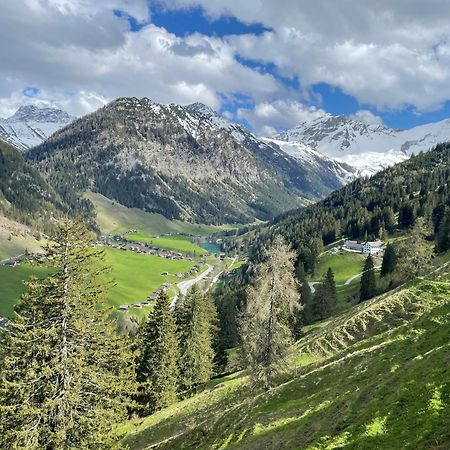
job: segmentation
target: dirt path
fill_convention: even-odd
[[[340,287],[349,285],[350,284],[357,278],[361,276],[362,276],[363,272],[361,272],[351,277],[344,282],[346,283],[340,284],[336,284],[336,287]],[[314,285],[322,283],[319,281],[315,281],[313,282],[309,281],[308,284],[312,293],[316,292],[315,291],[315,289]],[[381,265],[377,266],[375,266],[374,269],[380,269],[381,267]]]

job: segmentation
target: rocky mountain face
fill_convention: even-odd
[[[0,119],[0,138],[19,149],[25,151],[32,147],[41,143],[51,135],[58,130],[72,122],[75,118],[63,111],[57,108],[41,107],[33,105],[24,105],[19,108],[14,115],[6,119]]]
[[[439,143],[450,139],[450,119],[417,127],[407,130],[399,130],[390,128],[383,125],[370,125],[342,116],[335,116],[327,114],[312,121],[305,122],[292,129],[288,130],[277,135],[276,139],[285,142],[306,144],[318,151],[330,157],[354,167],[363,175],[370,175],[382,169],[409,158],[412,154],[416,154],[422,151],[427,151]]]
[[[278,146],[257,139],[241,126],[232,124],[203,105],[182,106],[157,104],[148,99],[120,98],[90,115],[80,119],[56,133],[39,146],[29,151],[27,155],[62,196],[90,189],[96,191],[125,205],[163,214],[167,217],[205,223],[228,223],[270,219],[282,212],[308,203],[342,185],[342,180],[332,171],[312,170],[284,152]]]
[[[316,151],[310,146],[303,143],[288,143],[284,141],[255,136],[247,130],[244,126],[230,122],[209,107],[200,103],[196,103],[186,107],[200,115],[202,119],[209,122],[212,126],[225,130],[244,145],[265,160],[274,167],[285,170],[284,176],[298,176],[299,171],[308,179],[314,180],[317,197],[322,197],[329,189],[333,190],[355,179],[358,174],[354,168],[324,155]]]

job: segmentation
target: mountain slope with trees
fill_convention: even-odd
[[[450,381],[448,375],[450,328],[450,278],[447,264],[430,277],[402,287],[396,291],[365,302],[311,330],[295,344],[283,372],[275,376],[272,390],[266,391],[262,387],[249,389],[248,379],[241,372],[208,383],[202,391],[190,399],[163,410],[148,418],[125,423],[118,431],[123,443],[133,450],[153,447],[163,449],[181,448],[284,449],[311,449],[338,448],[359,449],[426,448],[445,449],[450,442],[448,423],[450,419]]]
[[[252,260],[260,260],[263,249],[278,235],[282,235],[297,252],[299,259],[304,263],[307,273],[313,271],[317,257],[324,245],[331,244],[343,236],[347,238],[360,240],[382,238],[395,230],[408,231],[422,218],[425,223],[425,228],[429,229],[428,238],[432,240],[438,237],[440,242],[446,242],[448,213],[450,206],[450,143],[437,145],[434,150],[413,157],[409,160],[387,169],[369,178],[361,178],[334,192],[322,201],[303,209],[287,213],[281,216],[267,226],[261,227],[244,239],[243,245],[251,247]],[[235,245],[232,240],[230,248]]]

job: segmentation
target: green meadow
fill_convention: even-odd
[[[166,282],[174,283],[180,281],[176,276],[177,273],[182,273],[188,270],[195,265],[195,262],[184,260],[170,260],[152,255],[148,255],[114,249],[107,248],[105,254],[105,261],[106,265],[112,268],[111,274],[107,278],[113,278],[116,284],[111,290],[108,298],[110,306],[118,306],[122,304],[130,304],[144,300],[156,289]],[[163,275],[161,274],[168,271],[169,275]]]
[[[194,266],[195,262],[184,260],[170,260],[151,255],[147,255],[107,248],[105,252],[105,265],[111,268],[111,272],[105,275],[105,280],[113,280],[115,284],[111,289],[108,296],[108,305],[115,307],[124,304],[130,304],[144,300],[163,283],[168,282],[174,284],[179,281],[175,274],[185,272]],[[51,272],[49,268],[24,264],[16,267],[0,266],[0,315],[10,317],[13,313],[13,307],[25,290],[24,281],[31,276],[44,277]],[[145,313],[144,309],[140,310],[131,308],[130,313],[137,316],[141,316]],[[163,272],[169,272],[169,275],[162,275]],[[171,293],[175,294],[175,287]]]
[[[316,273],[312,280],[313,281],[320,281],[325,275],[329,267],[333,270],[335,282],[338,284],[343,284],[350,278],[362,272],[364,262],[367,256],[362,254],[342,251],[336,254],[327,254],[322,256],[316,269]]]
[[[170,235],[152,236],[144,231],[139,231],[135,233],[129,233],[125,235],[126,239],[133,240],[133,241],[147,243],[157,247],[178,252],[197,256],[207,253],[207,251],[195,244],[187,237],[175,235]]]
[[[11,317],[13,316],[13,308],[26,289],[24,281],[28,280],[31,276],[35,276],[39,278],[43,278],[52,272],[50,268],[35,266],[28,264],[23,264],[15,267],[0,266],[0,316]]]

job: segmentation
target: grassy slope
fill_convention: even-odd
[[[118,431],[132,450],[148,448],[170,449],[187,448],[210,449],[218,448],[267,449],[404,449],[430,448],[443,450],[450,447],[450,314],[450,279],[423,280],[358,306],[310,331],[307,336],[296,344],[296,351],[290,371],[280,376],[277,386],[268,393],[249,389],[242,374],[211,382],[202,393],[147,418],[124,424]]]
[[[19,266],[14,267],[0,266],[0,316],[12,317],[13,313],[13,307],[20,297],[25,291],[24,281],[28,279],[31,276],[44,277],[50,273],[49,268],[33,266],[28,264],[24,264]]]
[[[43,245],[43,241],[37,241],[29,228],[12,220],[7,218],[0,213],[0,260],[2,260],[22,254],[27,249],[31,252],[36,252],[41,250],[41,245]]]
[[[182,236],[152,236],[144,231],[137,231],[139,232],[126,234],[127,239],[139,242],[148,243],[158,247],[183,253],[197,255],[202,255],[206,253],[206,250],[193,243],[190,239]]]
[[[139,209],[129,208],[107,198],[100,194],[91,192],[88,192],[84,195],[94,204],[97,215],[96,220],[101,230],[106,233],[112,233],[127,230],[133,228],[138,228],[143,230],[152,235],[168,233],[183,233],[201,236],[213,233],[230,227],[219,227],[194,224],[178,221],[172,221],[159,214],[154,214],[143,211]]]
[[[353,253],[342,251],[336,254],[327,254],[321,257],[316,271],[316,275],[313,277],[313,281],[320,281],[325,275],[329,267],[331,267],[334,273],[334,277],[337,284],[343,284],[351,277],[361,272],[363,268],[364,262],[367,256],[359,253]]]
[[[107,248],[106,253],[105,264],[113,269],[107,276],[108,279],[115,279],[116,285],[111,289],[108,299],[108,304],[115,307],[124,304],[131,304],[145,299],[164,282],[174,283],[179,281],[174,274],[184,272],[195,265],[195,262],[170,260],[150,255],[137,254],[137,253]],[[23,282],[31,276],[44,276],[50,272],[47,268],[27,265],[22,265],[15,267],[0,266],[0,315],[9,316],[13,313],[13,306],[18,300],[25,289]],[[140,316],[147,314],[149,309],[131,309],[129,314]],[[165,271],[169,272],[168,276],[161,275]]]
[[[156,289],[165,282],[169,282],[174,283],[179,280],[175,275],[180,272],[184,272],[194,266],[195,262],[184,260],[179,261],[166,259],[151,255],[147,255],[107,248],[106,251],[106,265],[112,267],[112,276],[118,284],[110,290],[109,301],[111,305],[118,306],[122,304],[131,304],[135,302],[144,300]],[[165,271],[169,272],[169,276],[161,275]]]

